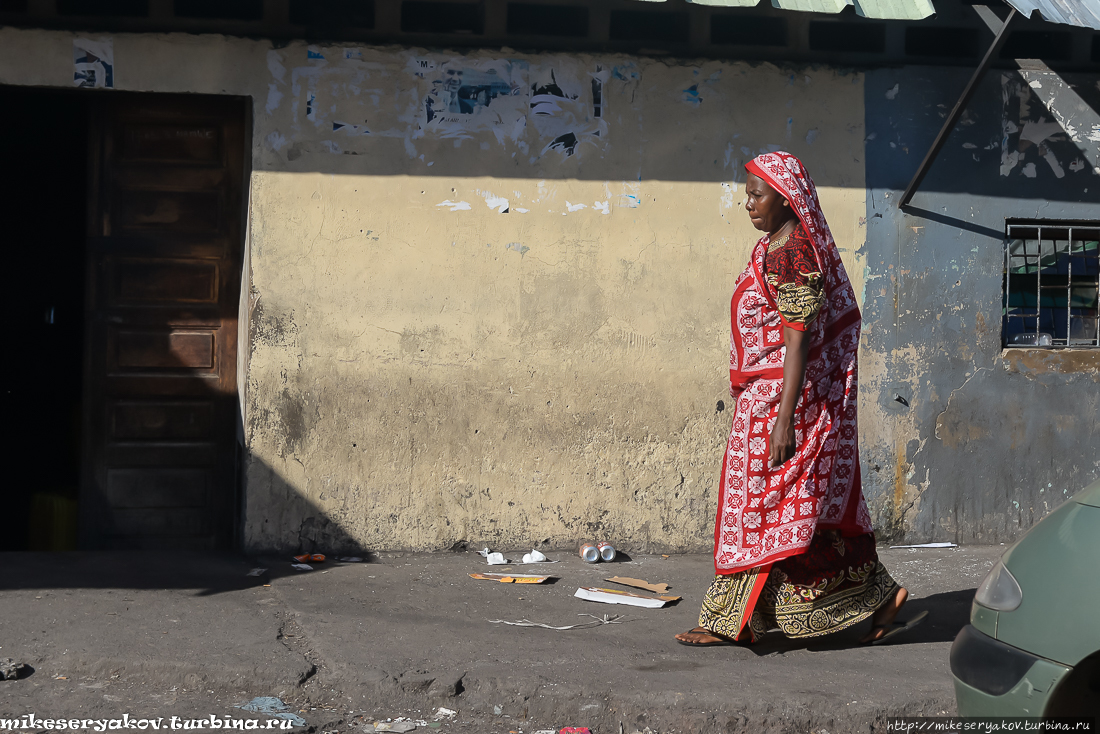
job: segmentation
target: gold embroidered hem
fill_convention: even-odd
[[[697,625],[726,638],[736,639],[744,627],[743,620],[752,596],[752,590],[763,569],[759,567],[738,573],[725,575],[717,575],[704,597]],[[753,634],[753,640],[759,635]]]
[[[783,559],[773,565],[716,577],[705,595],[699,619],[699,626],[725,637],[736,639],[738,633],[747,629],[753,641],[776,627],[790,638],[816,637],[845,629],[866,619],[896,595],[899,587],[878,559],[873,534],[845,537],[836,531],[824,530],[816,533],[810,546],[805,553]],[[758,595],[753,604],[753,588]]]
[[[774,570],[756,606],[752,620],[753,630],[779,628],[785,636],[792,638],[809,638],[841,631],[866,619],[896,595],[899,586],[880,562],[875,561],[873,566],[855,571],[856,575],[864,576],[862,583],[835,591],[798,586],[786,580],[781,570]],[[845,575],[852,576],[853,572],[850,568],[847,574],[841,574],[839,581],[843,582]],[[835,582],[833,586],[843,585]]]

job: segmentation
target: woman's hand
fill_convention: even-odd
[[[769,468],[774,468],[780,466],[794,456],[797,450],[794,427],[790,420],[783,420],[781,416],[775,423],[769,439]]]
[[[810,339],[806,332],[784,326],[783,332],[785,344],[784,375],[777,417],[769,441],[769,468],[774,468],[783,464],[795,455],[797,448],[795,440],[794,421],[795,410],[802,391],[808,357]]]

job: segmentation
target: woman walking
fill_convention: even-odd
[[[734,421],[723,460],[714,548],[716,578],[704,598],[698,627],[675,636],[683,645],[706,646],[752,642],[776,626],[788,637],[812,637],[839,631],[871,617],[873,627],[861,642],[880,643],[923,619],[924,613],[906,623],[893,622],[907,595],[878,560],[870,517],[862,494],[856,430],[857,356],[861,319],[855,295],[822,212],[815,187],[800,160],[785,152],[763,154],[747,164],[746,209],[754,226],[767,234],[757,242],[745,271],[737,279],[731,305],[731,391]]]

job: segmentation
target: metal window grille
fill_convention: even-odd
[[[1002,335],[1004,346],[1100,348],[1100,319],[1097,314],[1100,297],[1100,227],[1098,223],[1074,224],[1035,222],[1007,224],[1005,244]]]

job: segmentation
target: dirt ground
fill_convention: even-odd
[[[565,726],[586,726],[599,734],[745,732],[876,732],[893,716],[954,714],[954,701],[948,662],[950,643],[967,620],[974,589],[1005,547],[879,551],[886,566],[912,594],[902,618],[926,609],[932,614],[924,624],[885,646],[858,646],[867,623],[835,635],[806,641],[788,640],[775,631],[755,646],[694,649],[675,644],[674,633],[694,626],[700,601],[713,573],[709,555],[638,556],[609,564],[588,565],[568,553],[547,553],[557,564],[489,568],[476,552],[372,555],[365,563],[322,563],[309,572],[294,571],[288,558],[248,558],[237,555],[165,553],[6,554],[0,586],[0,655],[30,664],[34,672],[18,681],[0,681],[0,718],[157,718],[244,718],[257,718],[263,728],[270,716],[234,708],[257,697],[276,697],[305,722],[295,732],[369,732],[376,722],[404,716],[423,723],[416,732],[492,733],[556,731]],[[661,610],[605,605],[574,598],[577,586],[605,586],[613,574],[667,583],[682,600]],[[518,585],[471,579],[469,572],[510,570],[553,574],[557,580],[546,585]],[[606,615],[622,615],[618,622],[562,631],[492,622],[525,620],[557,626],[583,624]],[[432,721],[440,706],[457,712]],[[524,549],[504,549],[507,557],[518,560]],[[254,568],[268,569],[259,576],[246,575]]]

